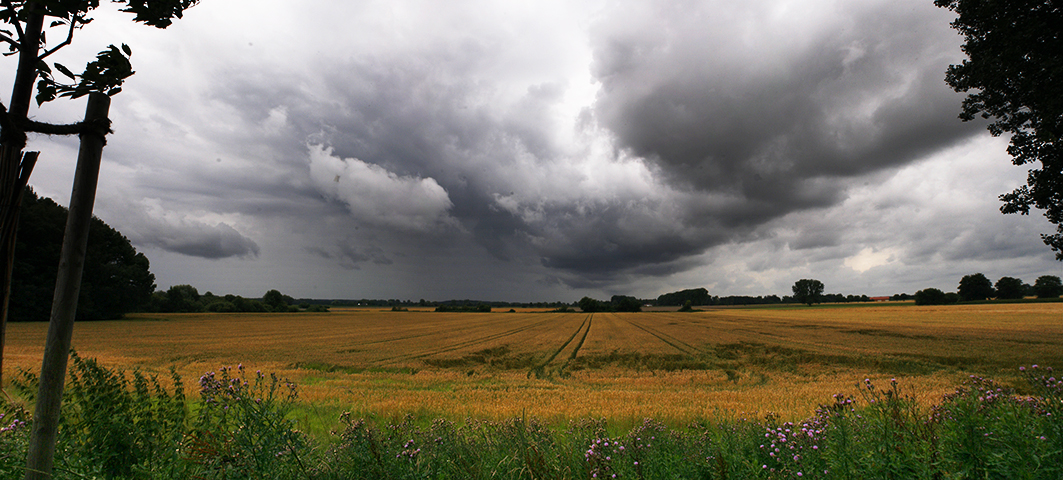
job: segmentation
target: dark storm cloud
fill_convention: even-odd
[[[305,250],[313,255],[324,259],[333,261],[338,265],[345,269],[352,270],[359,270],[362,263],[371,262],[378,265],[391,265],[393,262],[382,248],[372,246],[361,248],[355,245],[349,240],[339,243],[333,250],[316,247],[306,247]]]
[[[311,93],[297,93],[286,87],[254,82],[232,84],[214,96],[231,104],[252,123],[266,117],[271,109],[284,108],[291,131],[280,151],[290,151],[296,141],[301,151],[285,161],[306,164],[307,142],[330,148],[328,155],[346,163],[345,171],[355,171],[349,180],[364,179],[367,172],[384,180],[390,174],[392,188],[379,190],[399,195],[397,183],[426,182],[439,183],[452,205],[438,199],[435,211],[441,215],[444,209],[459,220],[490,253],[506,259],[509,240],[524,225],[509,213],[492,208],[494,192],[508,189],[508,182],[520,182],[509,169],[519,154],[526,153],[538,160],[548,160],[555,155],[553,142],[543,130],[551,126],[544,111],[558,98],[560,86],[547,83],[531,85],[514,102],[494,104],[500,86],[467,73],[485,54],[482,47],[464,44],[468,49],[441,47],[438,51],[397,59],[362,58],[330,66],[322,78],[322,91]],[[337,170],[337,176],[318,174],[318,190],[345,202],[354,210],[373,202],[364,187],[346,194],[327,180],[349,176]],[[402,205],[392,202],[389,211],[405,208],[418,199],[404,194]],[[321,147],[311,146],[311,157],[322,157],[314,152]]]
[[[759,228],[794,212],[832,208],[846,199],[854,179],[904,166],[964,139],[980,128],[956,121],[960,98],[941,82],[944,68],[957,57],[958,40],[948,27],[948,16],[929,5],[897,7],[895,3],[848,5],[819,4],[800,18],[769,1],[724,6],[702,2],[627,5],[622,2],[608,5],[589,35],[594,61],[590,68],[601,89],[578,121],[567,127],[575,140],[564,140],[556,111],[571,85],[553,77],[500,79],[498,65],[514,39],[496,34],[450,36],[408,51],[361,53],[309,64],[318,75],[311,81],[277,66],[234,65],[208,96],[238,116],[245,127],[217,130],[218,161],[197,175],[209,191],[212,178],[224,178],[234,191],[229,211],[247,215],[314,216],[338,220],[343,206],[349,225],[337,224],[340,238],[322,238],[306,251],[348,269],[393,262],[377,245],[435,248],[465,236],[498,260],[538,264],[570,287],[602,287],[628,277],[663,277],[692,268],[694,258],[716,245],[756,240]],[[808,224],[785,242],[787,248],[824,254],[846,238],[834,227],[818,229]],[[228,156],[241,154],[253,164],[253,175],[240,176],[248,161],[227,166]],[[362,228],[355,238],[342,239],[343,229]],[[309,166],[308,179],[290,175]]]
[[[231,257],[258,257],[260,248],[256,242],[246,237],[226,223],[218,223],[214,225],[192,221],[184,221],[177,225],[159,223],[135,232],[130,238],[133,243],[191,256],[209,259],[219,259]]]
[[[595,73],[603,85],[595,110],[601,122],[617,134],[620,144],[658,164],[671,181],[704,192],[723,192],[738,197],[746,209],[705,211],[727,225],[759,224],[792,211],[830,206],[844,199],[845,179],[912,162],[980,131],[978,125],[965,125],[956,120],[960,98],[942,83],[944,69],[956,55],[958,42],[947,27],[948,15],[934,15],[934,7],[912,8],[892,3],[846,5],[844,11],[832,12],[828,2],[820,16],[791,21],[774,19],[754,2],[743,8],[686,2],[681,9],[667,3],[646,9],[620,9],[601,23],[595,43]],[[744,32],[740,24],[760,27]],[[623,18],[630,12],[640,19]]]
[[[549,129],[557,127],[551,111],[566,93],[559,83],[531,82],[514,94],[512,86],[483,74],[506,45],[467,36],[402,56],[360,55],[324,66],[314,88],[297,88],[294,81],[261,82],[258,77],[287,78],[265,72],[221,87],[212,97],[229,104],[250,124],[262,124],[283,113],[286,136],[269,139],[282,162],[305,163],[307,141],[331,148],[329,155],[343,162],[311,182],[322,196],[343,202],[360,223],[417,231],[423,239],[445,234],[425,225],[453,220],[491,255],[507,261],[530,256],[549,269],[564,272],[571,285],[587,285],[642,268],[664,276],[690,267],[684,260],[717,245],[746,238],[758,227],[794,211],[832,207],[845,199],[850,179],[907,164],[971,135],[977,128],[956,121],[959,99],[941,80],[944,69],[956,55],[957,40],[935,8],[903,9],[887,4],[841,8],[803,21],[774,19],[758,5],[725,8],[697,3],[682,8],[619,5],[606,11],[592,35],[593,72],[602,87],[580,128],[616,139],[611,152],[566,151]],[[793,248],[814,248],[838,241],[829,231],[794,239]],[[606,184],[603,192],[567,193],[541,185],[553,180],[577,192],[596,182]],[[641,179],[617,178],[611,168],[626,161]],[[365,252],[351,251],[350,265],[365,261]],[[352,186],[346,190],[332,178],[349,178]]]

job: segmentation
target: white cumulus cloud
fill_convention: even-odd
[[[332,148],[321,145],[309,145],[310,176],[315,188],[328,197],[343,202],[355,219],[366,224],[400,230],[427,231],[458,225],[448,212],[453,205],[446,191],[432,178],[421,178],[398,175],[378,165],[370,164],[355,158],[343,158],[333,155]]]

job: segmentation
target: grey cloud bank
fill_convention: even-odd
[[[130,43],[136,74],[111,108],[116,131],[107,147],[97,215],[126,234],[149,256],[161,287],[188,282],[203,290],[258,295],[273,287],[294,296],[546,300],[625,294],[649,297],[672,290],[704,286],[719,295],[786,293],[796,278],[820,278],[831,292],[889,294],[929,287],[953,290],[961,275],[981,271],[991,278],[1063,273],[1037,235],[1048,228],[1040,217],[1004,217],[997,212],[996,196],[1023,182],[1025,171],[1009,165],[1004,143],[987,137],[981,124],[958,121],[960,99],[942,81],[946,66],[963,58],[947,12],[925,2],[782,2],[402,2],[356,4],[325,0],[306,2],[203,2],[167,31],[147,33],[101,15],[74,43]],[[39,170],[30,183],[63,203],[69,194],[69,162],[64,159]],[[39,138],[33,144],[47,158],[71,158],[72,143]],[[56,115],[78,116],[78,108],[64,107]]]

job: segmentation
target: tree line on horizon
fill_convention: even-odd
[[[654,299],[642,299],[626,295],[614,295],[607,301],[588,297],[572,302],[524,302],[453,300],[442,301],[383,299],[337,300],[296,299],[272,289],[260,298],[247,298],[237,295],[200,294],[192,285],[175,285],[164,291],[157,291],[148,259],[134,248],[126,237],[94,216],[91,230],[76,319],[80,321],[119,319],[126,313],[141,312],[176,313],[217,312],[323,312],[334,306],[430,307],[445,311],[473,308],[552,308],[560,312],[576,306],[585,312],[640,312],[643,306],[675,306],[680,307],[869,302],[868,295],[822,294],[822,283],[809,285],[819,288],[798,295],[798,283],[819,281],[804,278],[796,283],[794,295],[734,296],[711,296],[706,288],[687,289],[663,294]],[[16,260],[13,269],[10,309],[12,321],[49,321],[67,209],[26,187],[20,212],[21,222],[16,241]],[[934,305],[995,299],[1004,300],[1028,297],[1055,298],[1063,295],[1063,285],[1057,276],[1043,275],[1030,285],[1017,278],[1003,276],[994,284],[982,273],[962,277],[956,292],[944,292],[935,288],[926,288],[913,295],[902,293],[891,296],[890,300],[912,300],[921,305]]]
[[[694,306],[722,306],[745,305],[765,305],[780,304],[803,303],[800,299],[791,295],[780,296],[773,294],[758,296],[744,296],[740,295],[724,296],[711,296],[706,288],[696,288],[677,291],[660,295],[652,304],[656,306],[683,306],[687,304]],[[819,303],[839,303],[870,302],[871,298],[866,295],[823,294],[821,291],[816,297]]]
[[[1039,299],[1055,299],[1063,295],[1063,282],[1058,276],[1046,275],[1038,277],[1033,285],[1027,284],[1020,279],[1006,276],[1002,277],[994,284],[982,272],[963,276],[960,281],[956,292],[945,292],[936,288],[927,288],[916,292],[911,298],[919,305],[942,305],[963,302],[973,302],[991,300],[1018,300],[1028,297],[1035,297]]]
[[[138,253],[127,238],[98,218],[92,218],[76,316],[76,321],[113,320],[134,312],[260,312],[327,311],[327,306],[299,302],[275,290],[270,290],[261,298],[246,298],[232,294],[219,296],[208,292],[202,295],[192,285],[175,285],[164,291],[156,291],[155,277],[150,271],[150,262],[142,253]],[[49,321],[67,213],[67,209],[49,198],[38,196],[30,187],[26,187],[20,209],[20,224],[16,237],[16,258],[12,270],[12,280],[9,312],[11,321]]]

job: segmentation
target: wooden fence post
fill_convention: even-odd
[[[89,94],[85,122],[89,125],[103,125],[93,133],[81,133],[80,147],[71,196],[49,326],[42,364],[39,387],[27,459],[26,480],[50,479],[52,470],[59,416],[79,292],[103,148],[107,131],[110,97],[100,93]]]

